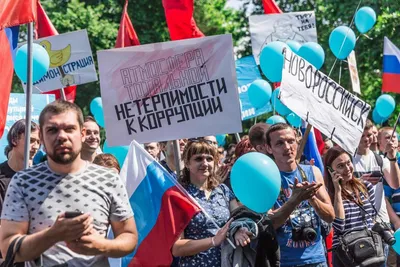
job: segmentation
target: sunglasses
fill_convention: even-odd
[[[218,145],[218,143],[214,141],[202,139],[196,138],[191,138],[187,140],[189,141],[187,142],[202,142],[206,143],[210,145]]]

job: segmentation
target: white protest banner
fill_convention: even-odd
[[[35,40],[34,42],[43,46],[49,54],[50,60],[50,65],[49,69],[42,79],[33,84],[33,93],[37,93],[46,92],[73,85],[77,85],[97,81],[97,74],[86,29],[73,32],[51,36]]]
[[[289,49],[285,49],[284,56],[284,67],[282,72],[281,93],[280,98],[283,103],[304,120],[305,120],[318,129],[324,134],[329,137],[346,151],[353,155],[357,148],[371,107],[365,102],[342,87],[329,77],[316,69],[308,62],[294,53]]]
[[[291,40],[299,42],[301,44],[307,42],[317,42],[317,37],[315,13],[312,11],[306,11],[304,12],[295,12],[279,14],[255,15],[249,17],[249,22],[253,55],[258,65],[259,63],[259,57],[262,50],[269,42],[278,41],[286,42]]]
[[[105,125],[108,144],[112,146],[129,145],[134,138],[138,143],[229,133],[242,132],[241,116],[233,51],[232,35],[221,35],[208,37],[106,50],[97,52],[99,65],[100,81],[105,121]]]
[[[350,75],[352,83],[353,92],[360,94],[361,94],[360,87],[360,81],[359,79],[357,66],[355,54],[354,49],[349,55],[347,59],[348,59],[348,64],[350,72]]]

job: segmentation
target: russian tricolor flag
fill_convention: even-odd
[[[128,193],[130,197],[130,203],[133,210],[138,232],[138,245],[136,250],[132,254],[121,259],[121,266],[169,266],[172,262],[171,248],[181,233],[186,227],[194,215],[200,211],[200,207],[188,196],[186,192],[168,172],[156,161],[134,140],[130,146],[129,151],[122,168],[120,176],[125,181]]]
[[[306,159],[310,161],[312,158],[315,161],[314,166],[318,167],[321,171],[323,175],[324,169],[321,155],[319,151],[319,142],[323,142],[322,139],[320,132],[317,129],[311,128],[303,153],[305,155]],[[303,135],[305,130],[304,128]]]
[[[400,93],[400,50],[386,37],[384,37],[384,47],[383,66],[382,89],[383,92],[389,92]]]

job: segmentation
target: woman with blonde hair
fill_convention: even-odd
[[[216,176],[216,168],[218,164],[218,156],[217,149],[213,146],[202,140],[189,140],[183,152],[182,159],[184,163],[184,167],[179,181],[187,191],[199,204],[208,214],[211,218],[207,217],[202,211],[194,216],[172,248],[172,254],[176,257],[180,257],[179,266],[198,266],[217,267],[221,266],[221,250],[220,246],[227,236],[231,220],[229,220],[232,211],[239,206],[231,190],[225,185],[220,183]],[[235,236],[236,245],[246,246],[250,241],[245,228],[236,231]],[[219,226],[217,227],[213,222],[213,221]]]

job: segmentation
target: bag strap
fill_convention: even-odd
[[[377,163],[380,168],[381,173],[383,174],[383,161],[382,157],[378,154],[374,152],[373,153],[374,155]]]
[[[301,165],[297,164],[298,169],[302,177],[302,180],[308,182],[308,179],[304,171],[300,166]]]
[[[14,264],[15,257],[18,252],[19,251],[23,241],[25,239],[26,235],[24,236],[20,236],[16,238],[10,243],[4,263],[4,267],[12,267]]]

